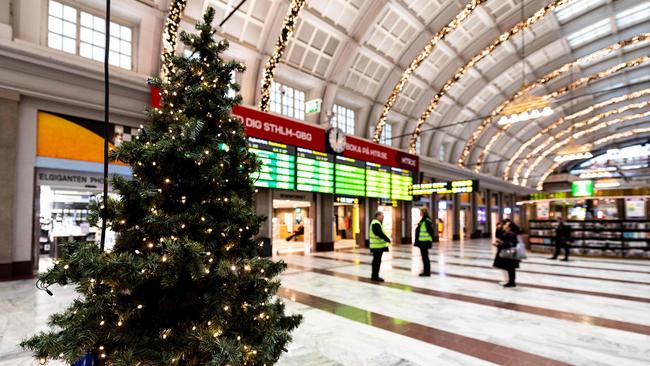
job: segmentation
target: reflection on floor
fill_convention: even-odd
[[[283,287],[279,295],[286,298],[289,311],[304,314],[305,321],[294,334],[294,340],[279,364],[284,365],[558,365],[649,365],[650,359],[650,261],[617,259],[575,258],[568,262],[550,261],[541,255],[531,254],[517,273],[518,287],[510,289],[501,288],[502,273],[491,267],[494,251],[487,240],[442,243],[431,250],[432,278],[417,277],[421,269],[420,253],[408,245],[394,247],[385,255],[381,273],[386,282],[380,284],[369,281],[371,255],[367,249],[353,248],[304,256],[292,255],[279,257],[290,265],[282,279]],[[72,299],[71,289],[59,290],[53,299],[35,289],[32,281],[0,282],[0,365],[34,365],[33,361],[15,345],[19,339],[41,328],[47,315]]]

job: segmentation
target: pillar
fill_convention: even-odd
[[[257,236],[263,243],[263,256],[267,257],[272,255],[272,222],[271,222],[273,215],[273,202],[272,191],[269,189],[259,188],[257,193],[255,195],[255,206],[257,214],[265,216],[266,220],[262,223]]]
[[[452,236],[452,240],[459,240],[460,238],[460,198],[459,194],[453,194],[453,221],[452,225],[453,229]]]
[[[32,207],[31,202],[17,202],[15,198],[16,176],[16,164],[18,133],[18,118],[19,94],[7,91],[0,90],[0,128],[1,132],[0,137],[0,175],[0,234],[0,270],[0,280],[24,276],[32,276],[31,261],[17,260],[13,249],[15,236],[13,228],[14,224],[13,215],[14,205],[22,204]],[[30,243],[23,243],[23,245],[30,245]]]
[[[478,196],[479,192],[475,191],[470,193],[470,217],[469,224],[468,233],[470,233],[470,238],[475,239],[481,237],[482,232],[478,230]]]
[[[404,244],[412,243],[413,238],[412,237],[412,215],[411,213],[413,205],[411,201],[403,201],[401,205],[402,209],[402,228],[401,243]]]
[[[429,206],[429,210],[431,217],[432,220],[434,224],[434,234],[433,241],[435,242],[439,242],[440,240],[438,229],[438,201],[439,203],[438,197],[435,193],[430,196]]]
[[[368,227],[366,223],[368,220],[368,215],[366,211],[367,205],[367,200],[363,198],[359,198],[359,232],[356,238],[356,245],[363,247],[368,247],[366,239]]]
[[[334,251],[334,240],[332,227],[332,223],[334,219],[334,202],[333,195],[329,194],[316,194],[316,213],[315,217],[316,237],[316,242],[315,251]]]
[[[499,192],[497,196],[498,214],[499,222],[503,222],[503,207],[504,209],[503,202],[503,193],[501,192]]]

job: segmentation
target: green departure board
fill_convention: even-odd
[[[326,193],[334,193],[334,156],[323,152],[298,147],[296,150],[296,172],[297,176],[296,189],[299,191],[304,191]]]
[[[390,199],[391,197],[391,168],[374,163],[366,162],[366,197],[372,197]]]
[[[295,148],[287,145],[256,138],[249,137],[249,150],[256,155],[262,162],[260,171],[258,176],[252,175],[257,178],[253,184],[258,187],[273,188],[292,190],[295,189]]]
[[[365,162],[341,156],[336,156],[335,175],[335,192],[337,195],[360,196],[365,196],[366,191],[365,190],[366,181],[365,170]]]
[[[398,168],[392,167],[391,170],[391,195],[392,199],[396,200],[400,200],[411,201],[413,197],[409,194],[409,190],[413,182],[413,179],[410,171]]]

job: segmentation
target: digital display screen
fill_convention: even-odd
[[[391,168],[374,163],[366,162],[366,197],[372,197],[390,199],[391,195]]]
[[[341,156],[336,156],[335,175],[335,193],[339,195],[358,196],[365,196],[366,191],[365,190],[366,181],[365,170],[365,162]]]
[[[296,150],[297,161],[296,168],[297,176],[296,189],[300,191],[304,191],[326,193],[334,193],[334,159],[333,155],[318,151],[298,147]]]
[[[251,137],[249,139],[249,151],[255,154],[262,162],[261,168],[256,178],[254,185],[258,187],[273,188],[292,190],[295,189],[295,148],[288,145]]]
[[[414,198],[409,194],[409,189],[413,183],[413,179],[410,171],[398,168],[392,167],[391,170],[391,195],[392,199],[397,200],[401,200],[410,201]]]

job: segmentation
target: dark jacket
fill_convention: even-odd
[[[433,238],[435,237],[434,232],[435,234],[434,226],[433,228],[433,223],[429,217],[425,215],[419,222],[415,231],[415,235],[414,246],[429,249],[433,246],[431,241],[423,241],[419,240],[419,234],[421,225],[425,225],[425,227],[429,235]]]
[[[494,267],[506,270],[514,268],[519,268],[519,260],[503,258],[499,257],[501,250],[513,247],[517,245],[518,241],[516,233],[512,232],[504,232],[501,238],[502,242],[501,244],[497,245],[498,250],[495,257],[493,265]]]
[[[383,231],[381,225],[380,225],[376,223],[370,226],[373,233],[389,243],[391,243],[391,239],[388,237],[386,235]],[[386,248],[375,249],[371,249],[371,251],[388,251],[388,250],[387,246]]]
[[[571,236],[571,227],[565,224],[559,224],[555,230],[555,239],[557,244],[565,244],[572,241]]]

